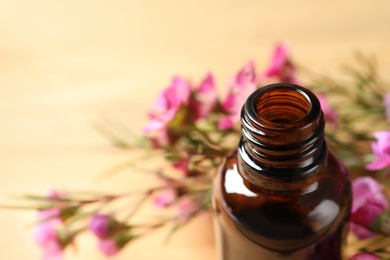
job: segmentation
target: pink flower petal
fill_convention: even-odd
[[[42,256],[42,260],[60,260],[64,259],[62,248],[58,248],[57,245],[56,246],[52,248],[45,251]]]
[[[55,219],[47,220],[39,224],[35,227],[34,234],[35,241],[42,249],[42,259],[48,260],[51,259],[62,259],[63,249],[60,243],[58,235],[58,229],[62,227],[63,225],[62,221],[56,218]]]
[[[191,92],[191,87],[188,82],[181,78],[177,76],[172,79],[171,85],[162,91],[162,92],[157,99],[155,104],[152,110],[149,115],[151,120],[144,129],[145,134],[146,133],[151,135],[149,136],[155,144],[156,149],[157,148],[169,142],[169,137],[167,133],[170,123],[177,119],[176,116],[180,110],[181,106],[186,106],[188,105]]]
[[[187,104],[188,103],[191,91],[191,87],[189,83],[182,78],[178,76],[175,76],[172,81],[172,85],[170,89],[169,87],[170,92],[170,96],[171,95],[175,97],[177,96],[178,97],[180,102]]]
[[[289,53],[287,47],[283,44],[280,43],[275,45],[274,51],[271,62],[268,68],[263,74],[266,78],[277,78],[278,81],[299,84],[299,82],[296,77],[295,65],[292,62],[289,57]]]
[[[247,84],[256,84],[257,82],[257,76],[256,76],[254,63],[251,61],[249,61],[236,75],[233,82],[233,86],[235,86],[239,89],[242,89]]]
[[[330,123],[335,124],[337,123],[337,116],[336,112],[332,109],[328,102],[326,97],[325,96],[321,94],[317,94],[320,104],[326,120]]]
[[[383,213],[384,209],[381,205],[377,205],[374,201],[373,203],[368,203],[359,208],[352,214],[351,219],[355,224],[358,224],[366,227],[370,227],[379,216]]]
[[[379,131],[374,134],[377,140],[375,140],[377,141],[372,143],[372,149],[376,159],[365,167],[369,170],[380,170],[382,169],[390,166],[390,131]]]
[[[348,260],[379,260],[381,259],[377,256],[372,254],[364,253],[359,253],[349,258]]]
[[[44,247],[52,243],[53,242],[58,242],[57,231],[55,225],[50,221],[39,224],[36,228],[35,227],[34,234],[35,241],[39,246]]]
[[[351,217],[350,228],[353,233],[360,238],[367,238],[373,236],[373,232],[369,231],[372,224],[378,217],[381,214],[388,208],[388,200],[386,196],[383,191],[381,186],[376,180],[369,176],[363,176],[355,179],[352,183],[352,192],[353,198],[352,202]]]
[[[390,164],[390,155],[377,155],[375,160],[367,165],[366,164],[366,169],[371,171],[375,171],[380,170],[384,168],[389,166]]]
[[[187,176],[189,172],[189,163],[190,163],[189,159],[181,159],[178,161],[173,163],[173,167],[179,171],[183,173],[184,176]]]
[[[113,239],[106,239],[104,240],[99,240],[98,245],[99,249],[107,256],[112,256],[118,253],[119,251],[119,249],[115,240]]]
[[[240,103],[237,100],[237,95],[231,92],[229,93],[228,93],[225,99],[222,104],[223,109],[228,113],[236,113],[238,109],[237,108],[238,103]]]
[[[217,103],[217,92],[212,74],[208,74],[194,93],[195,99],[191,105],[191,107],[194,113],[194,120],[198,120],[207,118],[215,107]]]
[[[234,121],[235,121],[233,117],[229,116],[226,116],[222,118],[221,119],[218,124],[218,129],[223,130],[225,130],[230,129],[234,127]]]
[[[276,76],[280,74],[280,72],[283,68],[288,59],[288,50],[286,46],[282,44],[277,44],[275,47],[273,57],[271,63],[269,67],[265,72],[265,76],[270,77]]]
[[[146,133],[147,133],[158,130],[163,129],[165,126],[164,122],[157,120],[152,120],[145,126],[144,131]]]
[[[176,198],[176,192],[174,189],[170,188],[166,188],[153,200],[153,204],[157,207],[162,208],[166,207],[172,204]]]
[[[390,153],[390,131],[378,131],[380,132],[376,132],[374,135],[377,140],[378,146],[379,151],[383,153]]]
[[[359,208],[365,205],[369,201],[379,205],[384,209],[388,209],[388,200],[384,193],[382,188],[380,184],[376,180],[369,176],[362,176],[364,177],[359,177],[352,181],[352,195],[353,193],[352,207],[351,211],[353,213]]]
[[[362,239],[366,239],[375,236],[375,234],[369,230],[367,229],[369,228],[365,227],[356,224],[352,222],[348,225],[350,226],[350,230],[359,238]]]
[[[241,110],[246,100],[257,88],[257,78],[254,66],[252,62],[248,62],[236,75],[231,83],[230,88],[226,97],[222,102],[222,106],[223,110],[228,114],[220,120],[218,127],[222,130],[232,128],[235,122],[239,121]]]

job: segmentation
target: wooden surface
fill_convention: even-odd
[[[386,0],[335,1],[269,1],[259,0],[229,1],[181,1],[177,0],[157,1],[119,1],[84,0],[52,1],[0,0],[0,170],[1,178],[0,187],[1,203],[9,202],[9,197],[26,192],[43,192],[51,187],[79,190],[92,189],[123,191],[146,184],[147,180],[143,175],[127,172],[103,182],[96,182],[96,177],[111,167],[132,157],[132,153],[115,149],[91,126],[107,115],[122,120],[138,133],[147,121],[145,115],[159,90],[168,84],[173,74],[180,74],[198,81],[208,71],[214,72],[221,92],[229,77],[249,59],[254,59],[260,71],[267,64],[273,44],[279,40],[289,44],[294,58],[301,64],[325,73],[335,73],[340,65],[350,62],[355,51],[377,55],[381,68],[387,78],[390,67],[390,2]],[[166,232],[160,232],[131,245],[114,259],[215,259],[212,226],[209,216],[202,216],[176,235],[168,246],[162,245]],[[19,260],[38,259],[40,255],[31,238],[31,230],[25,227],[34,221],[35,214],[31,212],[0,211],[0,259]],[[67,259],[105,259],[96,252],[93,237],[85,236],[80,241],[78,252],[67,252]]]

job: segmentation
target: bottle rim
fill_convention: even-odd
[[[275,83],[260,88],[251,94],[248,98],[244,106],[250,120],[261,127],[265,127],[282,130],[288,128],[295,127],[303,127],[316,119],[321,110],[320,102],[314,93],[308,89],[298,85],[290,83]],[[270,93],[275,93],[273,97],[277,98],[277,95],[293,98],[295,102],[305,103],[306,109],[299,118],[295,118],[295,120],[285,120],[282,122],[278,120],[268,118],[259,113],[259,105],[272,111],[272,107],[266,107],[267,104],[272,103],[268,101]],[[286,110],[285,112],[290,112]]]

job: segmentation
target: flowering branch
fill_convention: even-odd
[[[120,123],[109,120],[107,124],[95,126],[117,147],[142,149],[149,155],[163,156],[169,166],[145,171],[155,176],[161,184],[141,191],[131,191],[120,194],[95,194],[85,197],[81,197],[54,191],[45,196],[25,195],[30,204],[27,208],[38,209],[38,221],[36,227],[36,240],[43,250],[43,259],[54,259],[62,256],[64,249],[75,244],[75,238],[82,232],[92,232],[96,237],[99,249],[108,256],[116,254],[130,242],[166,225],[172,225],[168,237],[200,213],[210,211],[211,184],[214,173],[228,152],[237,145],[240,137],[239,121],[242,106],[249,95],[261,86],[276,82],[285,82],[305,85],[318,95],[327,124],[326,139],[330,147],[347,165],[351,169],[365,166],[369,170],[386,172],[390,166],[390,133],[389,129],[390,115],[390,85],[380,78],[374,64],[368,59],[359,56],[359,67],[346,69],[349,80],[337,80],[310,72],[306,69],[296,66],[284,44],[277,44],[269,66],[262,71],[257,71],[254,64],[251,60],[232,77],[224,97],[220,98],[217,92],[213,75],[209,73],[197,85],[179,76],[175,76],[167,87],[162,90],[149,114],[149,122],[144,129],[144,137],[131,138],[130,131]],[[378,235],[389,236],[390,230],[388,207],[388,199],[375,179],[368,177],[354,181],[354,202],[352,210],[351,231],[362,240]],[[134,217],[147,203],[151,203],[162,212],[166,209],[174,209],[174,213],[150,223],[136,223]],[[357,252],[384,254],[380,249],[372,249],[370,243],[355,248]],[[121,200],[126,200],[126,208],[113,210],[114,204]],[[113,170],[125,167],[136,167],[134,163],[127,163]],[[308,80],[304,81],[298,77],[298,71],[307,76]],[[364,259],[357,255],[354,259]]]

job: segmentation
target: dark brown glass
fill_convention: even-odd
[[[231,152],[215,177],[213,185],[213,204],[215,215],[220,260],[278,260],[285,259],[336,260],[341,259],[351,201],[350,181],[346,170],[342,163],[329,152],[324,137],[324,119],[318,99],[312,92],[300,86],[284,83],[262,87],[250,96],[242,110],[242,137],[237,149]]]

